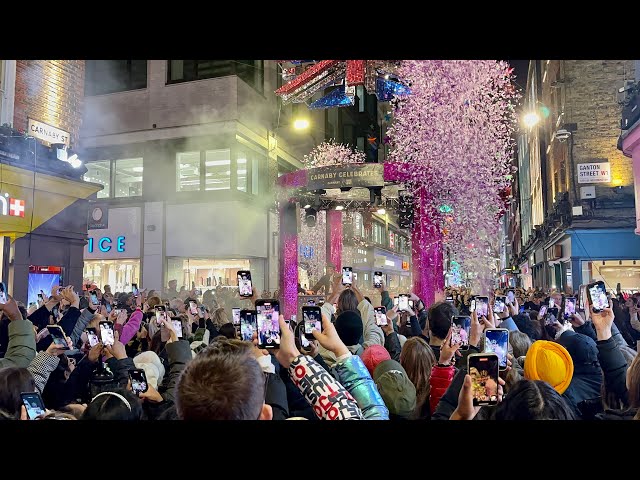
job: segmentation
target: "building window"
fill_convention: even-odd
[[[236,158],[237,166],[237,189],[244,192],[247,192],[247,180],[248,176],[247,161],[247,157],[246,153],[242,152],[238,152],[237,159]]]
[[[97,198],[110,198],[110,189],[111,181],[110,177],[111,169],[111,161],[109,160],[102,161],[90,162],[85,164],[87,171],[84,176],[83,179],[88,182],[95,183],[103,185],[103,190],[97,192]]]
[[[181,152],[176,155],[176,183],[177,191],[200,191],[200,151],[194,152]]]
[[[176,83],[220,77],[232,75],[236,75],[241,79],[260,93],[263,93],[264,85],[264,64],[263,60],[168,60],[168,71],[167,84]]]
[[[219,149],[217,150],[210,150],[205,152],[205,190],[229,190],[231,183],[231,176],[230,167],[231,169],[230,153],[230,149]]]
[[[115,197],[125,197],[142,196],[143,178],[143,158],[133,158],[131,159],[121,159],[115,160],[115,183],[114,187],[115,193]]]
[[[147,60],[85,60],[85,94],[90,96],[147,88]]]

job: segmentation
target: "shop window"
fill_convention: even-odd
[[[216,150],[210,150],[205,152],[205,190],[230,190],[230,185],[231,174],[230,169],[231,165],[229,149],[220,149]]]
[[[264,64],[263,60],[168,60],[168,72],[167,83],[176,83],[235,75],[260,93],[263,93],[264,85]]]
[[[83,284],[94,283],[103,291],[105,285],[110,285],[112,293],[123,292],[130,292],[132,288],[132,283],[140,284],[140,259],[123,259],[121,260],[85,260],[83,271]]]
[[[200,152],[195,152],[185,152],[177,153],[176,158],[176,183],[177,191],[200,191]]]
[[[123,197],[142,196],[143,180],[143,158],[133,158],[131,159],[121,159],[115,160],[115,184],[114,189],[116,198]]]
[[[248,170],[247,155],[243,152],[238,152],[237,159],[236,158],[237,166],[237,189],[244,192],[247,192],[247,184]]]
[[[106,160],[104,161],[100,161],[90,162],[85,164],[87,171],[84,175],[83,179],[88,182],[95,183],[103,185],[104,189],[97,193],[97,198],[110,198],[111,172],[111,160]]]
[[[147,88],[147,60],[85,60],[85,94],[90,96]]]

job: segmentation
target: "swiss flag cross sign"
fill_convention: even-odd
[[[25,217],[25,201],[12,198],[10,198],[9,207],[9,216]]]

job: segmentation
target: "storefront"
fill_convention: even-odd
[[[133,282],[144,288],[140,285],[141,275],[141,260],[140,262],[142,213],[140,207],[114,208],[93,204],[90,209],[90,226],[96,227],[88,230],[89,236],[84,252],[84,284],[93,283],[103,290],[105,285],[109,285],[112,292],[131,292]],[[100,217],[98,222],[95,217]]]

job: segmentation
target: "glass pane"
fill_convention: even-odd
[[[110,195],[110,160],[103,161],[99,161],[86,163],[87,171],[83,177],[85,181],[96,183],[103,185],[105,188],[97,193],[97,198],[108,198]]]
[[[238,152],[237,161],[237,189],[244,192],[247,192],[247,156],[245,152]]]
[[[200,152],[182,152],[177,154],[176,159],[176,185],[177,191],[200,191]]]
[[[251,86],[256,90],[261,93],[263,92],[264,65],[262,60],[235,60],[235,65],[237,76]]]
[[[251,193],[255,195],[259,194],[259,182],[260,178],[259,161],[258,157],[255,156],[251,159],[252,179]]]
[[[120,159],[115,161],[115,197],[129,197],[142,195],[143,177],[143,158],[135,158],[131,159]]]
[[[220,149],[218,150],[210,150],[205,152],[205,190],[226,190],[230,189],[230,149]]]

